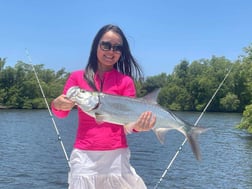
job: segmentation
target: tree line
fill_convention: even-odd
[[[57,71],[52,70],[44,68],[44,65],[42,64],[32,66],[32,65],[19,61],[17,63],[13,68],[9,66],[5,67],[6,59],[0,59],[0,106],[3,108],[28,109],[39,109],[46,108],[46,103],[45,105],[44,99],[41,93],[40,88],[36,79],[35,75],[35,71],[39,79],[40,84],[45,94],[46,99],[49,103],[57,96],[61,93],[65,82],[69,74],[64,68]]]
[[[204,59],[196,60],[191,62],[184,60],[177,64],[171,74],[162,73],[158,75],[148,77],[142,81],[136,81],[137,96],[141,97],[157,88],[161,88],[158,98],[158,103],[162,106],[171,110],[188,111],[202,111],[211,98],[218,87],[223,80],[225,76],[228,76],[224,83],[206,111],[223,112],[243,112],[243,120],[239,127],[247,129],[252,133],[252,54],[252,46],[244,47],[244,55],[239,56],[238,60],[231,61],[223,57],[219,57],[213,56],[209,59]],[[46,108],[43,97],[41,94],[39,86],[35,76],[33,68],[30,64],[20,61],[13,67],[5,66],[6,62],[6,58],[0,58],[0,107],[5,108],[33,109]],[[61,93],[65,82],[70,73],[63,68],[57,71],[44,68],[43,64],[38,65],[33,65],[38,76],[46,97],[49,103],[57,96]]]

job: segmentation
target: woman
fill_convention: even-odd
[[[146,187],[143,181],[136,173],[134,169],[129,163],[130,153],[127,143],[126,134],[139,131],[148,131],[154,126],[156,119],[151,112],[144,112],[136,121],[125,126],[108,123],[97,124],[96,121],[78,108],[78,126],[76,138],[70,160],[69,189],[144,189]],[[136,97],[136,91],[133,79],[141,78],[141,71],[139,66],[131,54],[127,40],[121,29],[117,26],[113,25],[106,25],[100,29],[94,38],[87,66],[84,70],[72,72],[64,87],[63,94],[56,98],[52,103],[52,111],[58,117],[62,118],[66,117],[75,104],[64,96],[68,89],[73,86],[78,86],[86,90],[93,91],[99,91],[104,93],[132,97]]]

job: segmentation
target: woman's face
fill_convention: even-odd
[[[112,31],[108,31],[101,38],[97,48],[98,67],[99,72],[100,71],[107,71],[112,69],[114,64],[118,61],[121,55],[122,45],[122,40],[120,35]]]

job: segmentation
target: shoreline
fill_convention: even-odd
[[[0,109],[9,109],[9,107],[1,105],[0,104]]]

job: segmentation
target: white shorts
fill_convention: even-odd
[[[70,170],[68,178],[69,189],[147,189],[142,179],[136,173],[134,168],[130,165],[129,160],[130,156],[130,152],[128,148],[119,149],[106,151],[93,151],[74,149],[72,152],[70,159]]]

